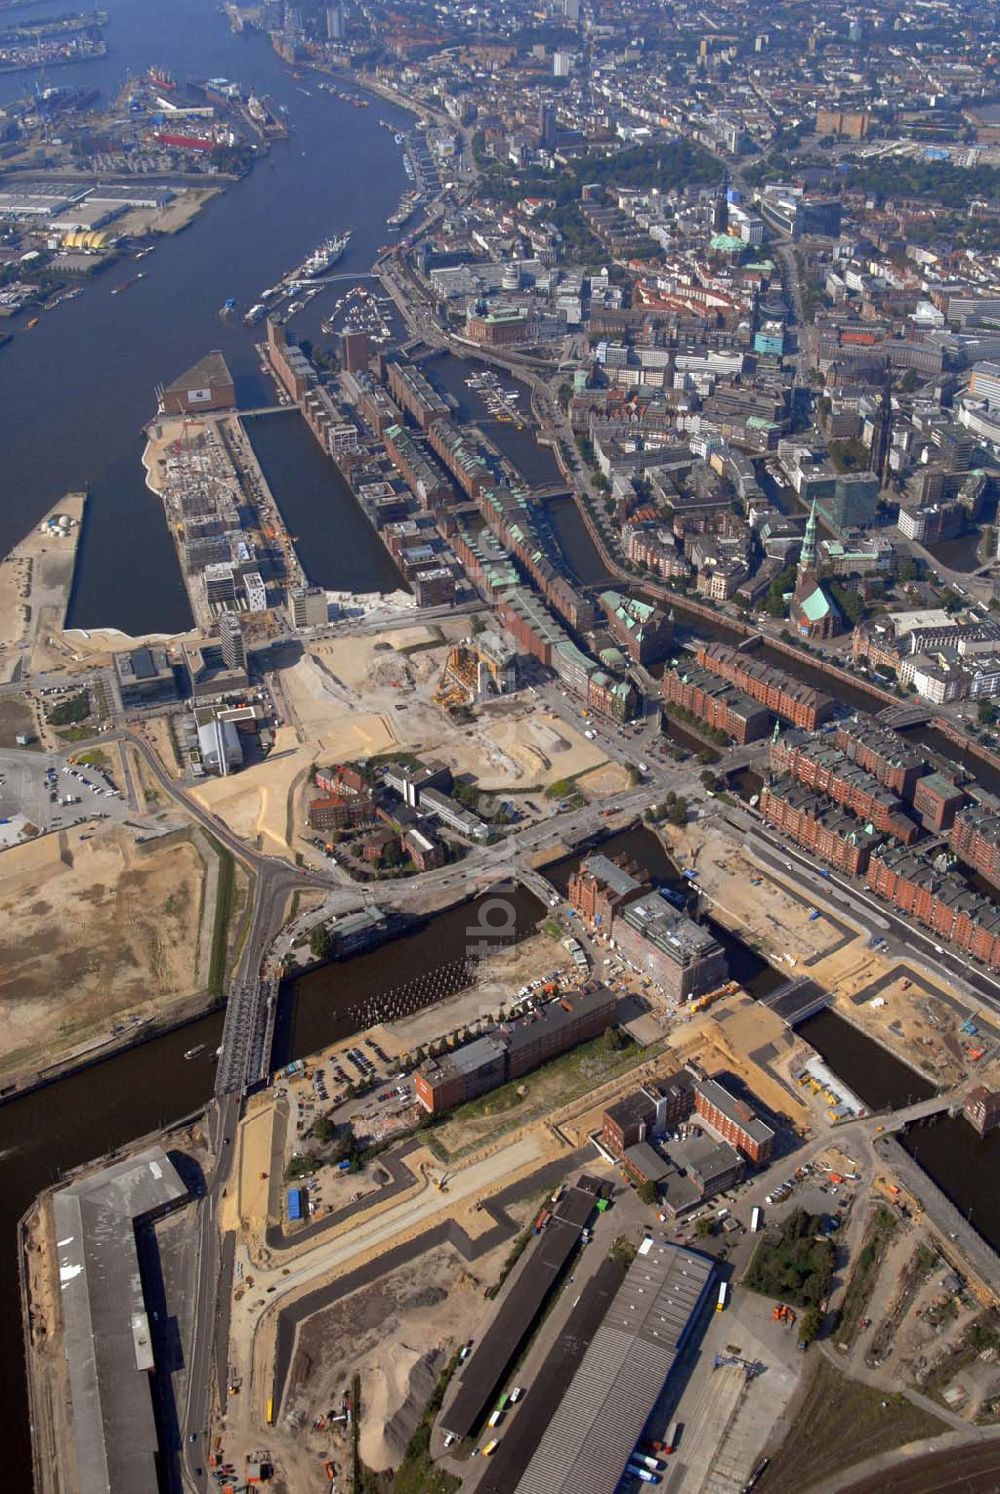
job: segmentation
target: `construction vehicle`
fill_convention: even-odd
[[[780,1303],[775,1305],[772,1311],[772,1320],[782,1323],[787,1327],[793,1327],[797,1319],[797,1315],[792,1308]]]

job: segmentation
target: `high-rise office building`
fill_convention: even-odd
[[[246,650],[240,621],[236,613],[226,612],[220,617],[219,628],[222,659],[228,669],[235,672],[246,671]]]
[[[538,129],[541,144],[547,147],[553,146],[556,141],[556,114],[554,106],[550,103],[543,101],[539,107],[539,114]]]
[[[293,588],[289,593],[293,626],[299,628],[322,626],[328,621],[328,606],[325,590],[315,586]]]

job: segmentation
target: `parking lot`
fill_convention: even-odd
[[[26,824],[41,832],[61,829],[97,816],[121,822],[128,814],[128,806],[121,793],[121,786],[111,773],[95,767],[71,767],[64,758],[25,750],[0,749],[0,820],[10,824],[0,826],[0,844],[13,844],[20,838]],[[4,829],[9,831],[8,837],[1,837]]]

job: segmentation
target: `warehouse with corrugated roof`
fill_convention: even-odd
[[[517,1487],[517,1494],[613,1494],[709,1292],[715,1262],[693,1250],[646,1237],[627,1274]]]

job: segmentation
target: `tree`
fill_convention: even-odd
[[[695,1232],[696,1238],[703,1239],[707,1238],[714,1233],[714,1228],[713,1223],[710,1217],[702,1217],[696,1222]]]
[[[977,715],[979,723],[984,726],[989,726],[993,725],[997,718],[997,709],[991,701],[983,699],[979,703],[977,709]]]
[[[786,611],[785,594],[794,589],[796,574],[794,567],[790,566],[782,570],[771,582],[764,601],[764,608],[772,617],[784,617]]]
[[[842,473],[862,470],[867,466],[869,451],[862,442],[854,438],[831,441],[829,445],[829,453],[831,461],[836,471]]]
[[[605,1051],[612,1053],[620,1051],[626,1047],[629,1041],[628,1037],[619,1027],[609,1026],[602,1035],[602,1043]]]
[[[60,726],[79,723],[87,719],[91,713],[90,703],[88,694],[85,690],[56,705],[47,711],[47,718],[50,723],[56,726]]]
[[[674,804],[668,809],[667,819],[670,824],[675,827],[682,827],[686,825],[687,819],[687,805],[685,800],[678,798]]]
[[[823,1314],[819,1306],[811,1306],[804,1311],[799,1319],[798,1334],[799,1341],[804,1345],[810,1345],[818,1336],[823,1326]]]
[[[311,930],[309,943],[310,951],[314,958],[318,960],[326,960],[329,956],[331,945],[331,937],[328,929],[322,924],[318,924]]]
[[[832,580],[824,583],[845,619],[853,625],[862,617],[866,610],[863,597],[855,590],[849,588],[841,582]]]
[[[652,1207],[656,1205],[658,1201],[658,1194],[656,1186],[651,1180],[645,1180],[637,1187],[637,1195],[640,1202],[647,1206]]]

